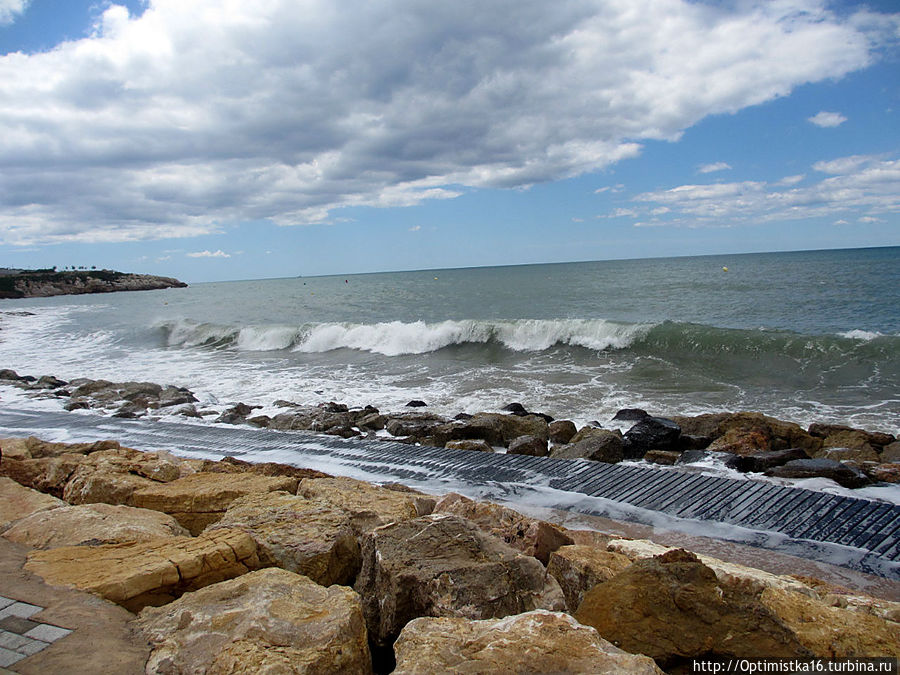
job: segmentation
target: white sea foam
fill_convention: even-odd
[[[867,342],[883,336],[885,334],[875,331],[869,331],[858,329],[838,333],[838,335],[845,338],[863,341]]]

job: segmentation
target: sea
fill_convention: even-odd
[[[817,420],[900,434],[900,247],[665,258],[286,278],[193,284],[183,289],[0,301],[0,367],[35,376],[147,381],[189,387],[201,401],[197,407],[220,411],[239,401],[277,413],[276,399],[311,405],[333,401],[353,406],[373,405],[384,411],[402,411],[411,399],[426,402],[428,411],[449,415],[497,410],[512,402],[562,419],[607,424],[620,408],[637,407],[662,416],[728,411],[756,411],[805,425]],[[0,396],[7,405],[62,406],[65,401],[35,401],[6,386]]]

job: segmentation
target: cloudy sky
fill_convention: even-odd
[[[172,275],[191,281],[500,264],[864,246],[900,245],[900,14],[896,0],[863,3],[814,0],[509,0],[436,2],[419,0],[126,0],[0,0],[0,265],[21,267],[85,265]]]

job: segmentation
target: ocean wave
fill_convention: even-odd
[[[227,326],[184,319],[160,324],[169,347],[201,347],[232,348],[243,351],[291,350],[306,353],[319,353],[342,349],[351,349],[393,356],[428,353],[456,345],[497,343],[515,352],[543,351],[559,344],[600,351],[627,348],[651,329],[652,324],[630,324],[599,320],[530,320],[502,321],[450,320],[436,323],[392,321],[371,324],[337,323],[306,324],[295,327],[275,325]]]

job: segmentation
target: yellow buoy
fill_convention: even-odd
[[[729,270],[727,266],[723,266],[722,269],[723,271],[728,272]]]

